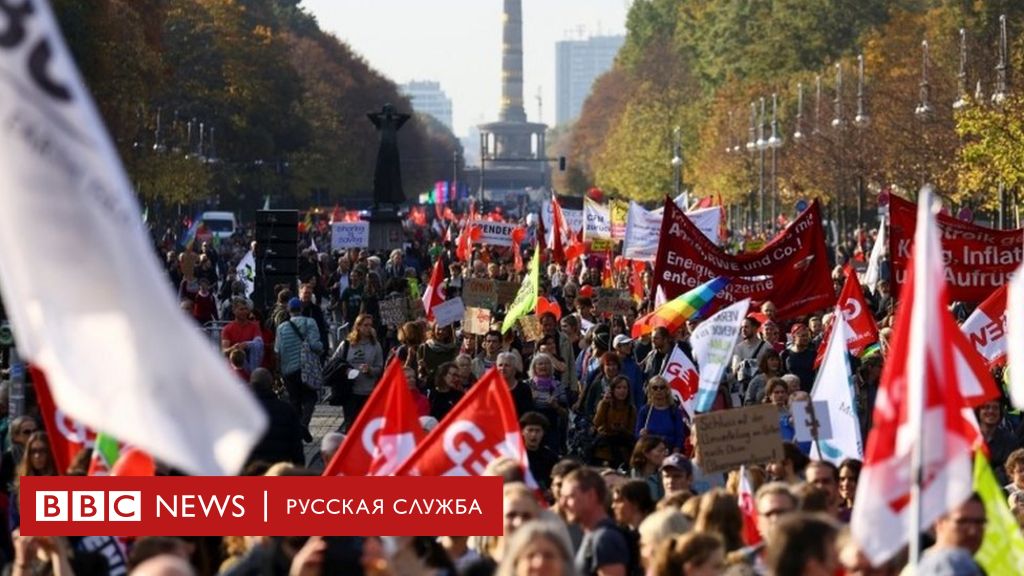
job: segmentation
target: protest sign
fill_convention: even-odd
[[[608,288],[598,288],[595,292],[595,311],[600,314],[625,315],[633,309],[634,302],[628,291]]]
[[[733,349],[739,337],[741,324],[746,315],[751,300],[745,299],[722,310],[699,324],[690,337],[690,341],[695,361],[699,369],[700,377],[695,409],[698,413],[710,410],[719,389],[722,376],[727,367],[731,365]]]
[[[655,268],[654,283],[663,288],[669,300],[718,276],[730,277],[730,282],[710,304],[709,311],[713,311],[743,298],[748,298],[759,303],[770,300],[776,304],[778,317],[784,319],[829,307],[836,301],[821,220],[819,203],[815,202],[788,227],[759,252],[731,255],[712,243],[673,202],[666,201]]]
[[[436,326],[441,327],[448,326],[462,320],[465,312],[463,301],[460,297],[456,297],[437,305],[432,309],[435,319]]]
[[[469,278],[463,279],[462,298],[465,306],[470,307],[493,309],[497,306],[497,296],[495,282],[489,279]]]
[[[626,232],[626,224],[628,211],[630,204],[622,200],[613,199],[609,202],[608,206],[611,224],[611,239],[621,241],[625,238]]]
[[[517,228],[517,224],[502,222],[496,222],[485,220],[477,220],[470,222],[472,226],[480,230],[480,234],[479,242],[491,246],[513,246],[512,232]]]
[[[369,241],[369,222],[361,221],[357,222],[335,222],[331,224],[331,251],[342,250],[350,248],[363,248],[368,247]]]
[[[517,295],[520,286],[516,282],[495,281],[493,282],[496,300],[496,304],[500,306],[512,303]]]
[[[479,335],[484,335],[490,330],[491,314],[490,309],[471,307],[466,307],[462,322],[462,328],[464,333]]]
[[[781,460],[783,453],[778,409],[770,403],[734,409],[717,411],[706,414],[699,414],[694,418],[695,436],[695,445],[699,453],[701,470],[706,473],[723,472],[745,465],[759,464]]]
[[[528,315],[519,319],[519,327],[523,334],[525,340],[529,342],[535,342],[540,340],[543,336],[543,331],[539,319],[536,315]]]
[[[1024,258],[1024,230],[995,230],[976,225],[941,214],[936,217],[942,241],[947,287],[947,296],[951,301],[980,302],[1009,280]],[[898,289],[905,280],[916,223],[916,204],[895,196],[890,196],[890,218],[889,243],[894,295],[898,295]]]
[[[795,433],[794,439],[798,442],[812,442],[816,436],[818,441],[827,441],[832,439],[833,435],[830,418],[828,401],[817,401],[799,400],[791,403],[792,414]],[[812,422],[817,419],[817,434],[814,433]],[[810,411],[813,404],[813,419]]]
[[[395,296],[380,300],[379,306],[382,323],[386,326],[396,328],[407,322],[410,318],[409,313],[409,299],[403,296]]]
[[[584,199],[584,240],[604,240],[606,241],[611,239],[611,220],[608,206],[600,204],[588,197]]]
[[[583,225],[584,219],[582,210],[567,208],[562,204],[562,213],[567,225],[572,232],[577,233],[583,229]],[[549,201],[545,201],[542,205],[542,210],[541,215],[545,230],[550,231],[553,229],[553,204]]]
[[[623,258],[644,261],[654,261],[657,253],[663,218],[663,209],[649,211],[634,202],[629,202],[624,233]],[[707,239],[716,245],[720,245],[719,230],[721,219],[721,207],[712,207],[684,213]],[[615,233],[613,212],[613,238]]]

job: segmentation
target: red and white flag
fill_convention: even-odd
[[[966,500],[972,492],[972,448],[978,433],[963,417],[964,401],[960,394],[959,375],[955,365],[951,328],[952,317],[946,306],[946,288],[941,247],[933,210],[931,189],[924,189],[921,194],[912,260],[902,302],[897,315],[891,353],[884,371],[874,410],[874,425],[868,438],[864,468],[861,475],[851,523],[854,539],[875,566],[886,561],[917,535],[912,533],[912,515],[918,513],[910,503],[911,486],[920,480],[919,529],[930,527],[939,517]]]
[[[672,392],[691,419],[694,418],[696,397],[699,387],[700,377],[697,368],[686,354],[677,346],[673,346],[672,353],[661,375],[667,381]],[[638,402],[643,399],[633,399]]]
[[[852,355],[859,356],[866,347],[879,341],[878,330],[870,309],[865,299],[861,286],[855,272],[849,267],[844,267],[845,281],[836,304],[835,313],[841,313],[846,321],[848,332],[847,349]],[[816,369],[820,365],[824,358],[833,325],[829,324],[818,349],[815,364]]]
[[[409,475],[422,476],[480,476],[490,462],[501,457],[508,457],[520,463],[530,483],[532,479],[515,407],[506,382],[495,367],[486,372],[483,376],[456,405],[445,418],[417,447],[414,453],[393,473],[397,476]]]
[[[552,196],[552,228],[551,232],[552,238],[550,243],[552,252],[552,256],[555,262],[563,263],[566,262],[565,245],[566,237],[572,238],[572,232],[569,228],[557,199],[557,197]]]
[[[445,301],[441,286],[444,276],[443,260],[439,257],[434,265],[431,276],[422,297],[423,306],[428,320],[434,320],[433,308]]]
[[[423,434],[416,407],[405,376],[402,364],[393,359],[386,368],[384,374],[350,429],[344,441],[323,472],[323,476],[382,476],[390,474],[413,453]]]
[[[743,519],[743,536],[744,542],[749,546],[753,546],[761,542],[761,536],[757,526],[757,516],[756,507],[747,469],[742,464],[739,472],[740,478],[738,492],[738,503]]]
[[[998,365],[1005,361],[1007,352],[1007,285],[1004,284],[981,303],[962,325],[961,329],[972,345],[990,366]]]
[[[97,436],[94,431],[69,417],[56,406],[44,373],[37,366],[29,364],[28,369],[31,377],[44,427],[49,439],[52,453],[57,470],[60,474],[64,474],[75,457],[83,448],[92,448]]]

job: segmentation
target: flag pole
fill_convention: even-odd
[[[921,556],[920,535],[922,531],[921,491],[923,479],[924,441],[924,414],[926,403],[925,366],[927,362],[924,339],[928,331],[925,293],[936,288],[927,284],[932,280],[931,269],[933,265],[929,251],[936,249],[930,245],[929,228],[927,224],[937,211],[933,206],[934,198],[931,186],[926,184],[920,192],[917,219],[918,224],[914,239],[913,260],[914,287],[912,319],[910,324],[907,389],[909,420],[916,441],[912,443],[911,457],[910,518],[909,565],[917,568]]]

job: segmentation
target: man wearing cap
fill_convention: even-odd
[[[308,427],[317,399],[317,392],[302,382],[302,366],[301,357],[302,343],[306,342],[314,353],[321,354],[323,347],[318,327],[314,319],[302,315],[302,301],[298,298],[292,298],[288,303],[289,319],[277,326],[274,350],[278,357],[278,365],[292,405],[300,415],[303,425]]]
[[[692,492],[691,485],[693,478],[693,466],[691,461],[681,454],[672,454],[664,459],[660,471],[664,493],[666,497],[675,494],[685,492]]]
[[[634,340],[625,334],[619,334],[613,340],[613,349],[617,353],[621,360],[620,373],[630,379],[630,397],[635,407],[639,408],[645,398],[643,388],[645,381],[643,371],[635,359],[633,353]]]

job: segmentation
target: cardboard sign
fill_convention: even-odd
[[[435,318],[436,326],[441,327],[448,326],[462,320],[465,312],[465,307],[461,298],[457,297],[436,306],[432,309]]]
[[[543,330],[539,318],[535,315],[532,314],[519,319],[519,326],[523,334],[525,340],[529,342],[535,342],[540,340],[543,336]]]
[[[795,433],[795,440],[799,442],[810,442],[816,439],[811,428],[812,416],[809,410],[810,402],[806,401],[791,402],[791,409]],[[818,423],[817,440],[824,441],[832,440],[833,436],[830,417],[828,401],[813,401],[813,414]]]
[[[694,443],[699,451],[701,468],[705,473],[724,472],[744,465],[761,464],[780,460],[783,454],[778,407],[768,404],[752,406],[697,415],[694,420],[696,438]]]
[[[496,304],[499,306],[510,304],[514,301],[520,287],[519,283],[500,281],[493,281],[496,297]]]
[[[597,288],[595,298],[595,311],[600,314],[624,315],[630,312],[634,306],[634,302],[628,291],[609,288]]]
[[[396,328],[409,321],[409,302],[408,298],[401,296],[384,299],[379,302],[379,307],[382,323],[386,326]]]
[[[364,248],[369,246],[369,222],[336,222],[331,224],[331,251],[353,248]]]
[[[466,278],[463,280],[462,297],[463,302],[466,307],[470,307],[492,309],[497,307],[498,302],[497,293],[494,281],[489,279]]]
[[[463,333],[478,335],[484,335],[490,330],[491,314],[490,309],[471,307],[466,307],[462,322]]]

